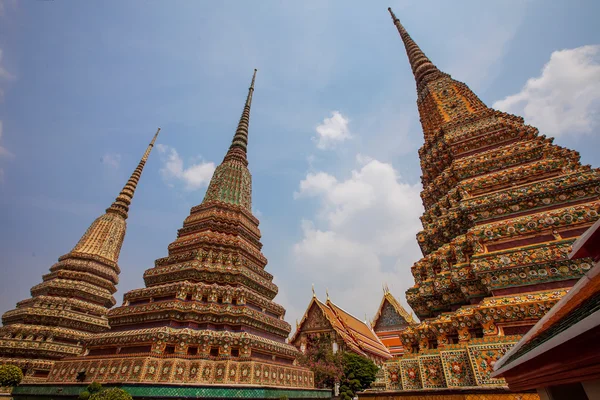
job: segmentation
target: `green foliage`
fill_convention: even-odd
[[[336,382],[340,382],[340,396],[342,400],[350,400],[355,397],[356,393],[369,388],[371,383],[376,380],[376,375],[379,369],[372,361],[365,357],[347,352],[341,352],[333,353],[331,339],[327,336],[320,336],[322,337],[309,339],[307,345],[305,353],[298,358],[299,364],[310,368],[314,374],[315,386],[319,388],[332,388]]]
[[[344,400],[349,400],[355,397],[356,393],[369,388],[370,384],[375,380],[378,368],[371,360],[353,353],[344,353],[343,356],[344,376],[341,382],[340,389],[340,397]]]
[[[368,388],[372,382],[376,379],[376,375],[379,369],[371,360],[353,353],[344,353],[343,359],[344,365],[344,374],[346,378],[351,380],[355,379],[358,380],[361,390]]]
[[[23,377],[22,371],[19,367],[10,364],[0,365],[0,386],[9,387],[13,387],[18,385],[22,381]]]
[[[356,392],[360,391],[361,389],[359,381],[355,379],[351,380],[346,380],[344,384],[340,385],[340,397],[344,400],[350,400],[354,398]]]
[[[90,392],[86,390],[80,393],[78,398],[81,400],[88,400],[90,396]]]
[[[93,394],[89,398],[89,400],[133,400],[130,394],[124,390],[120,388],[112,387],[114,388],[109,388]]]
[[[288,396],[284,395],[281,395],[279,398],[279,400],[288,400]]]
[[[319,337],[309,338],[305,353],[298,357],[299,364],[308,368],[314,373],[314,380],[316,388],[332,388],[337,380],[338,382],[343,375],[342,356],[340,352],[333,354],[331,339],[326,335]]]
[[[87,391],[90,393],[88,394],[93,394],[99,392],[103,389],[102,385],[100,383],[93,381],[89,386],[88,384]]]

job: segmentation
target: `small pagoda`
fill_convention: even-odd
[[[318,299],[313,288],[313,296],[301,321],[297,323],[296,330],[290,342],[304,353],[311,344],[312,339],[326,337],[331,341],[332,351],[348,351],[368,358],[376,364],[381,366],[384,362],[392,357],[390,353],[366,321],[362,321],[332,302],[328,293],[325,304]]]
[[[50,373],[47,388],[21,387],[21,395],[43,392],[51,396],[56,385],[96,382],[121,385],[135,397],[238,397],[257,398],[285,396],[299,398],[330,397],[329,391],[314,390],[313,375],[310,370],[296,366],[297,349],[286,341],[292,327],[284,321],[285,309],[272,301],[278,292],[272,275],[265,271],[267,260],[261,252],[259,221],[252,215],[251,200],[252,186],[247,157],[248,129],[256,74],[255,70],[240,120],[232,142],[221,164],[216,168],[202,203],[192,208],[176,238],[168,247],[168,256],[155,260],[155,266],[144,272],[145,287],[125,293],[123,305],[110,310],[108,317],[111,331],[95,335],[86,341],[85,356],[67,358],[54,366]],[[71,386],[71,390],[78,391],[77,386]]]
[[[129,208],[144,167],[159,133],[159,128],[131,176],[116,199],[106,212],[92,223],[72,251],[60,257],[43,278],[43,282],[31,288],[31,298],[19,302],[16,308],[2,315],[3,326],[0,330],[0,364],[17,364],[24,372],[26,382],[45,380],[54,362],[64,357],[76,356],[82,353],[82,341],[91,334],[107,331],[109,327],[107,316],[108,309],[116,304],[114,297],[120,271],[117,263],[125,235]]]
[[[406,328],[416,325],[416,322],[411,314],[409,314],[399,302],[391,293],[388,286],[384,284],[383,291],[383,297],[377,312],[371,324],[373,330],[388,350],[393,357],[399,357],[403,355],[405,351],[401,340],[400,335]]]
[[[404,44],[416,82],[418,107],[425,141],[419,152],[422,172],[423,230],[416,236],[424,257],[410,268],[416,284],[406,292],[407,301],[422,322],[400,333],[407,354],[386,364],[387,390],[419,391],[423,394],[450,389],[468,390],[506,390],[504,379],[491,376],[495,362],[547,313],[592,266],[590,258],[569,260],[568,256],[573,242],[597,220],[600,207],[600,171],[581,164],[577,152],[553,144],[553,139],[540,134],[536,128],[526,125],[522,118],[487,107],[468,86],[438,69],[422,51],[390,9],[390,14]]]

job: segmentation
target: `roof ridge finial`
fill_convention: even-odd
[[[127,220],[129,208],[144,167],[147,160],[151,152],[161,128],[158,128],[153,138],[147,148],[139,163],[120,193],[110,207],[105,211],[108,213],[115,213]]]
[[[313,282],[312,286],[312,290],[313,298],[317,297],[316,296],[314,284]]]
[[[326,288],[326,300],[329,301],[330,301],[329,293],[328,292],[328,288]]]
[[[250,113],[251,106],[257,69],[254,69],[254,71],[244,108],[237,127],[236,131],[229,149],[223,161],[230,159],[236,159],[242,161],[247,165],[248,163],[246,155],[247,154],[248,136]]]
[[[417,85],[421,83],[424,77],[434,72],[440,72],[437,68],[428,58],[414,41],[399,20],[395,15],[390,7],[387,8],[389,12],[405,46],[411,68],[415,77]]]

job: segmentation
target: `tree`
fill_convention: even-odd
[[[378,368],[372,361],[365,357],[352,353],[347,352],[343,354],[343,367],[344,375],[340,387],[340,397],[344,400],[348,400],[353,398],[357,392],[369,388],[370,384],[375,380]]]
[[[99,392],[103,389],[102,385],[98,382],[93,381],[87,388],[87,391],[91,394]]]
[[[323,335],[324,336],[309,338],[305,353],[298,357],[299,364],[308,368],[314,373],[315,386],[318,388],[333,388],[334,384],[340,380],[343,375],[342,357],[341,353],[333,353],[332,344],[330,337]]]
[[[131,395],[123,389],[114,387],[102,390],[93,394],[89,398],[89,400],[133,400]]]
[[[79,399],[80,400],[88,400],[90,396],[91,395],[89,391],[86,390],[86,391],[81,392],[78,397]]]
[[[18,385],[22,381],[23,377],[22,371],[19,367],[10,364],[0,365],[0,386],[7,387],[13,387]]]

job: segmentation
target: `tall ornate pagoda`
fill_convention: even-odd
[[[46,378],[54,362],[64,357],[79,355],[82,351],[82,341],[91,334],[109,330],[107,312],[116,302],[113,296],[120,271],[117,263],[125,235],[129,208],[144,167],[159,133],[159,128],[133,173],[116,199],[105,213],[93,222],[72,251],[60,257],[43,278],[43,282],[31,288],[31,298],[19,302],[16,308],[2,315],[3,326],[0,330],[0,363],[16,364],[24,370],[26,381],[38,381]]]
[[[284,319],[285,309],[272,301],[279,290],[265,270],[267,260],[261,252],[259,221],[251,213],[251,175],[248,168],[247,152],[250,112],[256,74],[255,70],[240,120],[232,142],[221,164],[216,168],[202,203],[192,208],[176,238],[168,247],[168,256],[155,260],[155,266],[144,272],[145,287],[125,293],[123,305],[112,309],[107,315],[112,331],[95,335],[86,342],[86,356],[64,359],[53,367],[48,380],[49,384],[88,382],[146,384],[125,388],[136,397],[168,396],[187,397],[257,397],[285,395],[291,397],[329,397],[327,392],[308,390],[313,387],[313,373],[296,365],[297,348],[285,342],[292,328]]]
[[[425,141],[419,152],[421,161],[423,190],[421,195],[425,210],[421,219],[424,229],[416,235],[424,257],[411,267],[416,284],[407,291],[407,300],[422,322],[403,331],[401,335],[404,346],[411,353],[387,365],[387,387],[396,390],[433,390],[470,387],[483,388],[506,387],[505,380],[490,377],[495,362],[557,302],[592,265],[589,259],[568,260],[572,243],[597,220],[600,206],[600,171],[580,164],[579,153],[553,144],[553,139],[539,134],[537,129],[525,124],[522,118],[489,108],[465,85],[438,69],[420,49],[390,9],[391,16],[404,44],[416,82],[417,100]]]
[[[297,323],[296,330],[290,342],[304,353],[316,338],[326,337],[331,343],[333,351],[348,351],[368,358],[378,365],[391,358],[391,354],[368,324],[343,309],[331,301],[328,294],[325,304],[319,300],[313,290],[313,296],[301,321]]]
[[[405,350],[401,341],[400,334],[407,328],[416,324],[412,315],[408,313],[398,301],[391,293],[386,284],[383,288],[383,297],[377,312],[371,324],[373,330],[389,351],[393,357],[398,357],[404,354]]]

